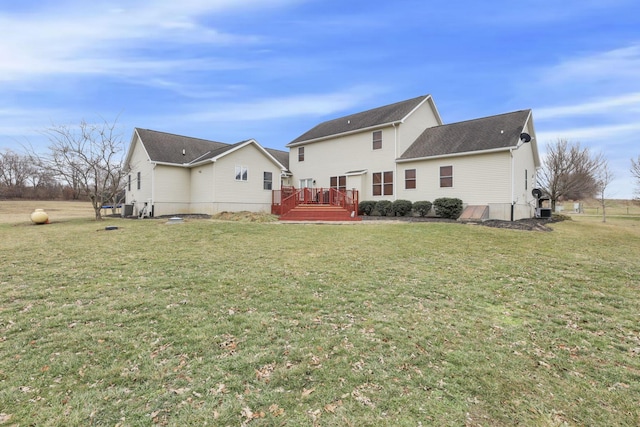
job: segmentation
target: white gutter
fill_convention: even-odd
[[[514,147],[506,147],[500,148],[487,150],[473,151],[457,153],[447,154],[432,156],[420,157],[405,159],[396,159],[396,163],[401,163],[418,161],[434,159],[438,159],[454,157],[460,157],[481,154],[488,154],[492,153],[501,152],[511,151]]]

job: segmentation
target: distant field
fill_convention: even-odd
[[[640,216],[640,201],[630,200],[623,200],[614,199],[606,201],[606,207],[607,215],[618,216],[623,216],[627,215],[636,216]],[[582,213],[586,215],[602,215],[602,207],[598,200],[587,200],[579,202],[582,207]],[[565,202],[558,205],[563,207],[564,212],[570,214],[575,212],[575,202]]]
[[[47,213],[51,222],[68,220],[78,218],[86,218],[90,219],[94,217],[93,209],[90,202],[85,201],[81,202],[73,201],[34,201],[28,200],[24,201],[21,200],[17,201],[0,201],[0,224],[30,223],[30,214],[36,209],[44,209]]]
[[[165,219],[129,220],[114,218],[97,224],[89,204],[0,203],[0,425],[69,426],[189,426],[635,426],[640,425],[640,221],[618,220],[604,224],[587,216],[549,225],[553,232],[530,232],[451,223],[365,223],[346,225],[314,225],[186,219],[183,224],[168,224]],[[53,223],[39,226],[29,223],[29,214],[35,207],[48,210]]]

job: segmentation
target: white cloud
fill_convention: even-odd
[[[159,0],[124,2],[120,5],[109,3],[72,1],[64,3],[56,10],[40,10],[19,13],[0,12],[0,26],[4,35],[0,40],[0,81],[19,81],[28,78],[53,74],[104,73],[115,73],[138,68],[142,71],[154,70],[175,67],[176,61],[155,60],[151,63],[145,61],[144,49],[185,44],[228,46],[261,43],[261,38],[251,34],[232,34],[204,24],[205,18],[218,14],[283,5],[294,0],[186,0],[180,1]],[[202,67],[202,61],[185,59],[182,65]]]
[[[640,89],[640,53],[640,43],[627,46],[603,52],[598,52],[567,59],[554,66],[547,69],[540,75],[540,82],[547,85],[561,85],[568,84],[572,86],[581,85],[585,83],[599,83],[599,87],[608,82],[623,82],[627,84],[633,82],[636,89]]]
[[[550,119],[568,116],[575,116],[596,114],[603,115],[607,115],[622,111],[640,112],[640,91],[613,97],[606,97],[596,100],[591,100],[578,104],[553,107],[545,107],[536,109],[536,119]]]
[[[183,119],[202,122],[212,121],[216,122],[243,121],[255,121],[290,118],[304,116],[313,116],[320,117],[356,109],[363,103],[381,93],[383,89],[362,86],[349,89],[349,90],[323,94],[306,94],[276,98],[260,99],[243,103],[227,103],[222,106],[216,105],[200,105],[196,107],[198,112],[183,117]]]
[[[548,129],[542,132],[536,132],[539,141],[546,142],[552,142],[560,138],[576,141],[586,141],[599,142],[611,146],[621,144],[625,144],[629,141],[636,139],[637,132],[640,132],[640,123],[625,123],[625,124],[591,126],[553,129]]]

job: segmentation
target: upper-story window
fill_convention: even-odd
[[[304,161],[304,147],[299,147],[298,150],[298,161],[300,162]]]
[[[247,166],[235,166],[235,180],[238,181],[247,181],[248,179],[248,170]]]
[[[131,175],[129,174],[128,173],[127,189],[129,191],[131,191]]]
[[[140,190],[141,188],[141,172],[137,172],[137,189]]]
[[[374,150],[381,149],[382,147],[382,131],[380,130],[378,131],[374,131],[372,134],[372,149]]]
[[[451,166],[444,166],[440,167],[440,187],[453,187],[453,167]]]

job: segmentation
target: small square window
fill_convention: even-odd
[[[236,166],[235,169],[235,180],[238,181],[247,181],[248,179],[248,168],[245,166]]]

